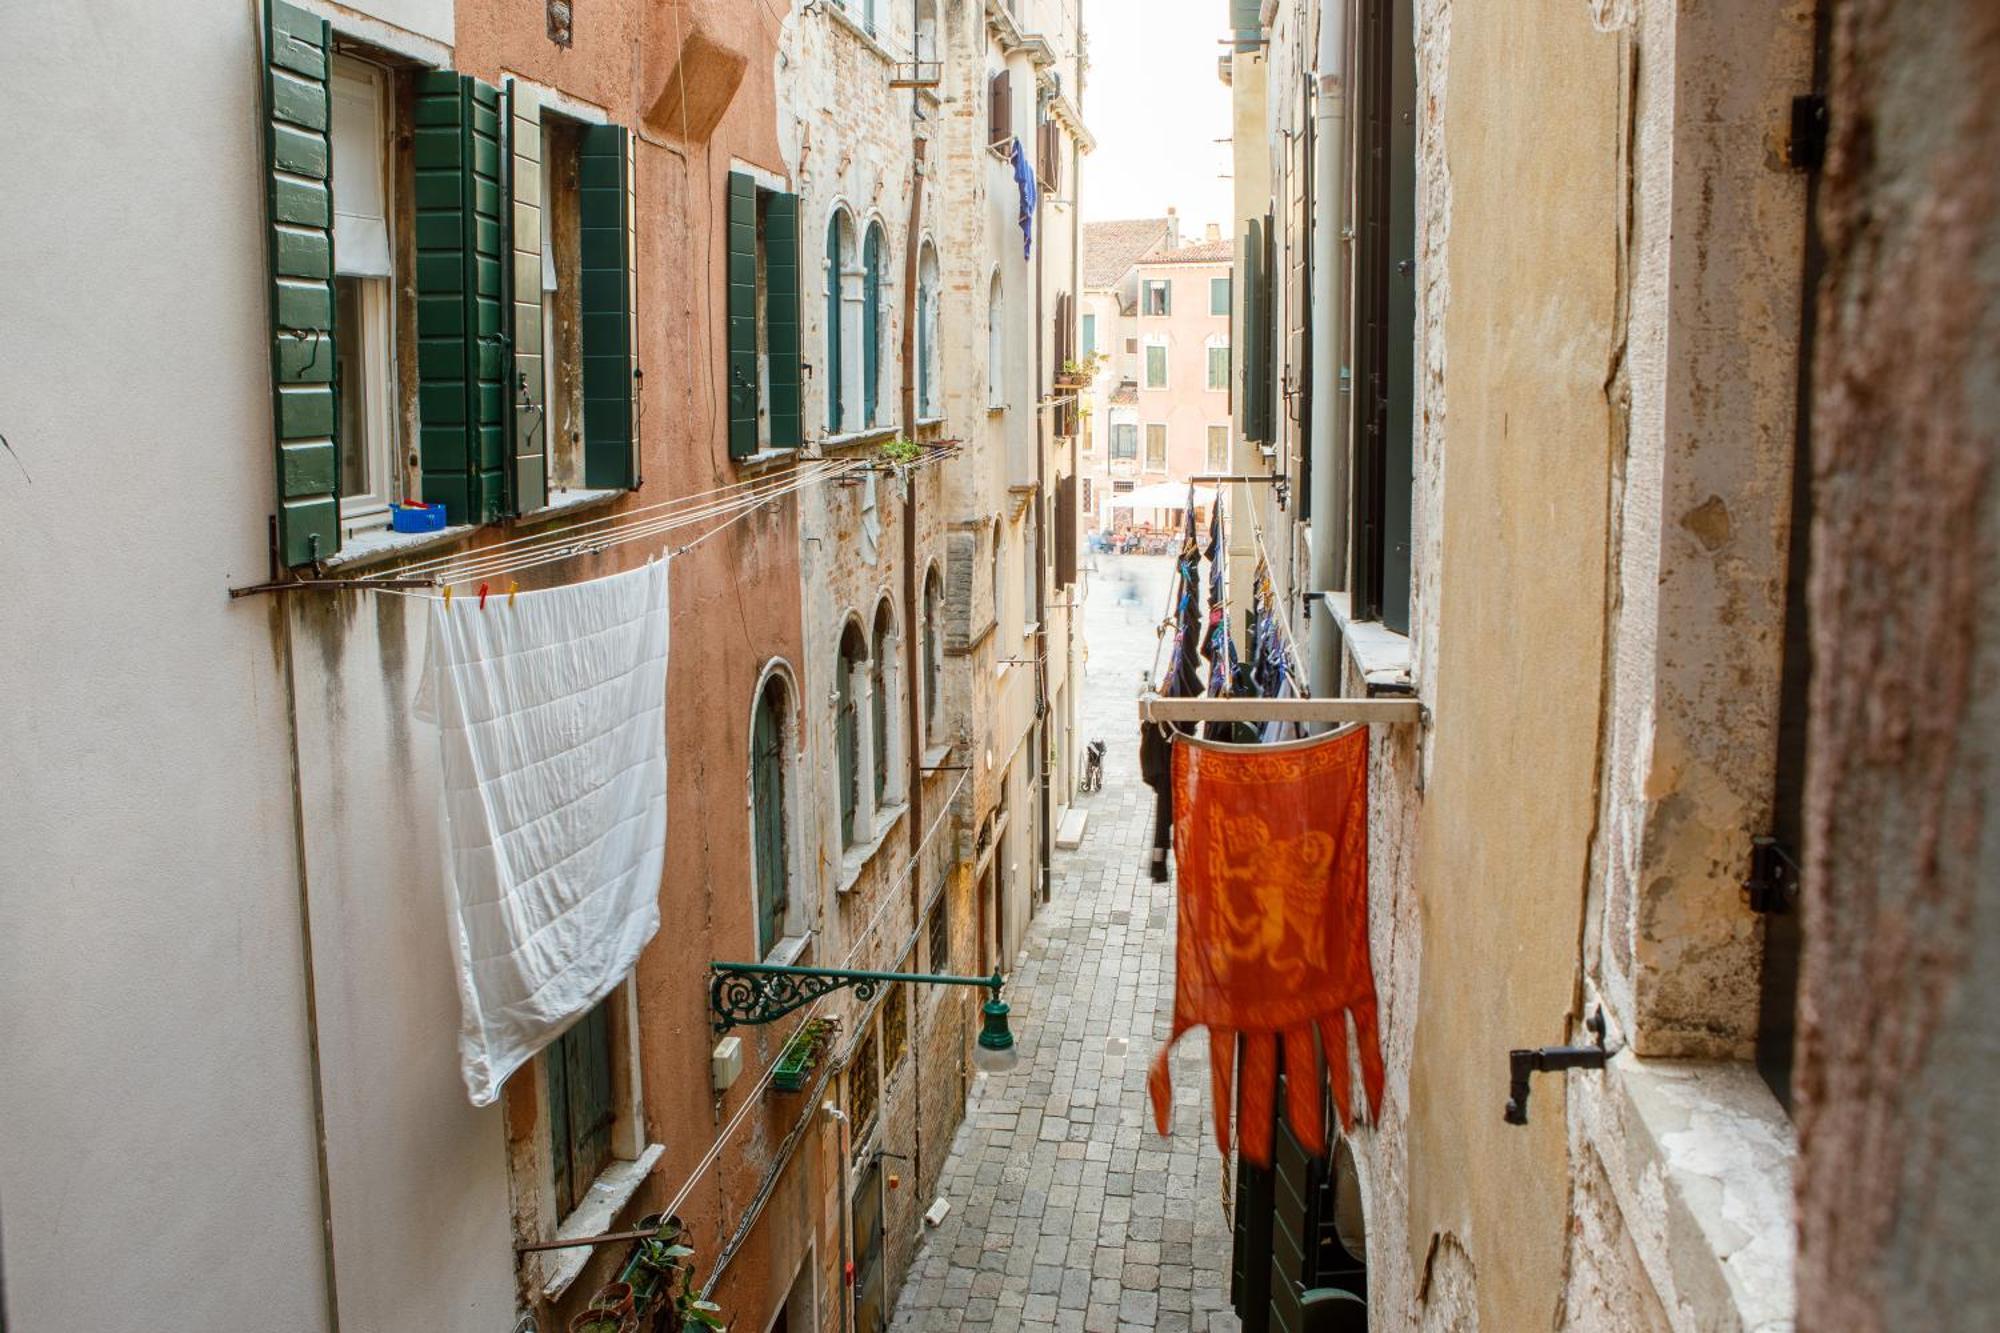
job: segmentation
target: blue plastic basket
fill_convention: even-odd
[[[392,529],[399,533],[422,533],[442,530],[446,525],[445,506],[440,502],[416,507],[399,505],[392,510]]]

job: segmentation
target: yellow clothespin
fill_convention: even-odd
[[[449,612],[452,598],[452,585],[448,583],[444,586],[444,594],[443,598],[445,605],[445,609]]]
[[[511,609],[514,604],[516,595],[519,589],[518,581],[510,580],[507,591],[508,604]]]

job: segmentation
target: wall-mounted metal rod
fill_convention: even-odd
[[[1417,699],[1351,698],[1308,698],[1274,699],[1219,697],[1180,698],[1149,695],[1138,699],[1139,721],[1156,723],[1220,721],[1254,723],[1279,722],[1312,723],[1418,723],[1425,718],[1425,706]]]

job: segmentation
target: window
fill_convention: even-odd
[[[1146,455],[1145,464],[1148,471],[1165,471],[1167,466],[1167,426],[1162,423],[1147,423],[1146,428]]]
[[[1145,349],[1145,377],[1144,386],[1148,389],[1163,389],[1167,387],[1168,377],[1168,349],[1164,341],[1148,340]]]
[[[948,885],[939,891],[930,911],[928,925],[928,969],[934,973],[949,974],[951,966],[951,939]]]
[[[1019,534],[1021,579],[1022,619],[1022,632],[1024,645],[1028,641],[1030,630],[1035,624],[1034,617],[1039,607],[1037,595],[1038,590],[1035,510],[1030,508],[1024,512]]]
[[[987,365],[989,410],[1003,409],[1006,404],[1005,369],[1005,319],[1004,294],[1000,274],[996,271],[990,281],[988,307],[988,327],[989,339]]]
[[[1005,582],[1003,576],[1003,559],[1002,526],[997,519],[992,525],[992,542],[991,587],[994,622],[996,628],[1004,623],[1007,615]]]
[[[1085,312],[1081,318],[1081,350],[1084,357],[1093,356],[1097,350],[1096,329],[1096,316],[1094,312]]]
[[[1144,281],[1142,292],[1142,314],[1148,316],[1167,316],[1171,314],[1171,280],[1158,279]]]
[[[727,351],[729,406],[729,449],[732,457],[747,457],[767,448],[797,448],[803,443],[801,341],[800,233],[797,195],[764,187],[747,172],[731,172],[728,179]]]
[[[873,791],[875,807],[878,811],[886,807],[891,786],[890,777],[894,765],[890,747],[894,736],[892,720],[895,710],[896,681],[894,671],[896,654],[893,616],[889,604],[885,598],[878,608],[874,625],[871,680],[871,746]]]
[[[1128,480],[1114,480],[1112,484],[1113,495],[1128,494],[1135,490],[1135,482]]]
[[[787,691],[782,678],[773,674],[758,697],[752,728],[752,769],[753,853],[757,908],[757,958],[768,957],[784,935],[790,899],[785,724],[789,709]]]
[[[1093,479],[1085,476],[1081,481],[1081,508],[1084,514],[1093,514],[1095,510],[1094,488]]]
[[[882,314],[883,267],[885,260],[886,239],[881,224],[876,223],[869,225],[863,247],[862,353],[862,420],[864,428],[872,430],[878,423],[881,394],[883,321]]]
[[[1003,150],[1009,147],[1014,137],[1012,103],[1012,81],[1010,72],[1003,68],[990,76],[988,86],[988,109],[989,113],[988,142],[990,148]]]
[[[1226,317],[1231,314],[1231,278],[1227,276],[1210,278],[1210,315]]]
[[[926,240],[920,252],[917,320],[917,357],[918,361],[917,414],[921,420],[934,420],[942,415],[939,394],[937,366],[939,339],[940,273],[935,247]]]
[[[1124,351],[1126,355],[1136,355],[1138,351],[1138,341],[1136,337],[1127,337],[1124,342]]]
[[[1206,386],[1208,390],[1226,392],[1230,386],[1231,361],[1229,344],[1223,340],[1211,339],[1206,347],[1207,363],[1207,381]]]
[[[850,1141],[858,1150],[869,1141],[874,1125],[879,1099],[878,1043],[874,1024],[870,1023],[853,1056],[848,1069],[848,1114],[850,1129]]]
[[[850,621],[843,635],[835,685],[835,715],[840,832],[843,846],[853,846],[857,841],[857,819],[860,803],[860,741],[859,696],[864,686],[867,660],[867,646],[859,626]]]
[[[1211,425],[1207,431],[1207,442],[1206,465],[1210,472],[1226,472],[1229,465],[1229,428],[1225,426]]]
[[[934,566],[927,572],[924,594],[924,628],[923,651],[925,722],[926,739],[933,745],[940,743],[941,669],[939,624],[943,609],[942,580],[938,569]]]
[[[331,141],[334,196],[334,250],[335,340],[331,358],[337,383],[339,476],[342,521],[349,531],[387,524],[390,508],[402,495],[395,443],[397,418],[392,344],[393,318],[390,172],[388,168],[389,72],[378,67],[340,57],[333,64]]]
[[[827,405],[827,431],[834,435],[843,434],[849,419],[845,409],[846,388],[843,285],[847,263],[852,247],[852,228],[846,212],[837,209],[828,222],[823,265],[825,304],[823,331],[825,350],[824,383]]]
[[[584,1198],[599,1174],[612,1161],[615,1112],[611,1007],[621,996],[616,991],[543,1050],[542,1059],[547,1084],[549,1142],[557,1217],[567,1217]]]
[[[908,1049],[908,983],[892,983],[885,994],[881,1010],[881,1050],[884,1075],[891,1075],[900,1065]],[[909,971],[907,955],[901,970]]]
[[[1111,426],[1110,446],[1109,457],[1114,460],[1137,460],[1137,424],[1130,422],[1114,422]]]

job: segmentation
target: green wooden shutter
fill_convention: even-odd
[[[858,711],[851,678],[854,660],[844,651],[839,659],[835,698],[836,708],[837,775],[840,801],[840,823],[843,847],[855,843],[855,829],[858,800]]]
[[[801,254],[798,195],[784,192],[767,192],[764,205],[764,221],[766,328],[770,406],[770,443],[776,448],[796,448],[803,445],[802,324]]]
[[[1266,362],[1266,322],[1265,299],[1267,290],[1263,271],[1265,248],[1262,221],[1253,219],[1248,224],[1240,267],[1244,276],[1241,346],[1242,412],[1244,437],[1250,441],[1263,442],[1269,440],[1269,425],[1265,410],[1267,395],[1260,390],[1269,383]]]
[[[888,722],[891,705],[885,656],[892,648],[888,638],[879,625],[874,640],[871,668],[871,739],[874,764],[872,782],[875,805],[878,812],[885,803],[890,759]]]
[[[547,406],[545,402],[542,315],[542,270],[543,202],[540,196],[542,149],[541,104],[537,91],[510,78],[506,87],[508,234],[510,320],[508,335],[513,351],[512,378],[507,388],[511,406],[511,468],[509,476],[509,511],[518,514],[540,509],[547,503]]]
[[[864,428],[874,428],[878,419],[881,339],[882,235],[880,227],[870,227],[864,245],[864,291],[862,340],[863,408]]]
[[[265,126],[276,493],[276,540],[280,561],[287,567],[306,565],[335,554],[339,548],[338,435],[334,328],[329,77],[330,31],[327,22],[280,0],[271,0],[266,12]]]
[[[623,125],[584,126],[578,138],[583,406],[584,486],[591,488],[630,489],[637,484],[634,427],[634,304],[633,177],[629,133]]]
[[[828,404],[827,426],[829,433],[837,435],[843,432],[844,418],[842,397],[843,363],[841,291],[841,233],[839,215],[829,221],[826,237],[825,284],[826,309],[825,314],[826,362],[825,390]]]
[[[417,266],[420,457],[423,499],[443,503],[450,523],[483,523],[501,513],[509,431],[507,411],[500,98],[497,88],[448,70],[423,73],[418,83],[414,139]]]
[[[729,386],[729,453],[739,458],[758,453],[759,376],[757,352],[757,186],[749,173],[731,172],[728,181],[727,226],[727,362]]]
[[[758,703],[753,731],[753,760],[754,838],[758,900],[758,959],[766,956],[781,938],[788,904],[788,874],[785,832],[786,825],[783,732],[779,711],[782,696],[773,682]]]

